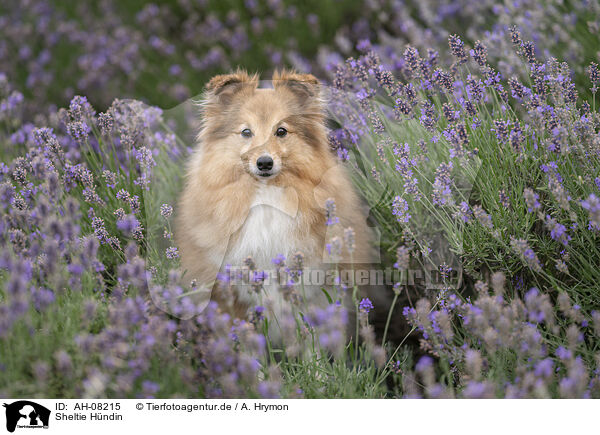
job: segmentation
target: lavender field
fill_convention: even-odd
[[[155,4],[149,2],[8,0],[0,8],[0,397],[101,398],[600,398],[600,114],[596,98],[600,85],[600,1],[332,0],[299,2],[279,0],[172,0]],[[193,302],[194,284],[183,278],[174,232],[183,169],[191,151],[198,113],[194,103],[211,77],[240,67],[268,75],[277,68],[291,67],[319,78],[326,92],[332,151],[350,172],[356,188],[370,209],[370,221],[377,230],[382,269],[395,272],[379,297],[355,299],[352,311],[337,303],[335,295],[354,290],[336,282],[327,308],[303,304],[302,256],[273,258],[273,267],[295,278],[280,288],[291,306],[285,317],[270,319],[263,306],[253,307],[244,318],[233,318],[212,302],[206,308]],[[344,237],[329,242],[336,249],[354,250],[352,231],[344,228]],[[251,258],[240,266],[260,278]],[[281,336],[273,341],[267,332],[277,324]],[[226,293],[232,284],[224,277],[217,285]],[[414,277],[435,276],[435,283]]]

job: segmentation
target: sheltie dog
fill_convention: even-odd
[[[240,286],[228,293],[215,283],[217,275],[227,270],[226,265],[239,266],[250,256],[255,270],[271,270],[275,267],[272,259],[283,256],[289,260],[300,251],[305,270],[331,270],[329,251],[346,236],[346,243],[337,260],[340,264],[372,262],[371,237],[364,210],[345,168],[329,146],[321,86],[314,76],[284,70],[273,74],[271,88],[259,88],[259,77],[239,70],[233,74],[215,76],[208,83],[201,103],[202,117],[197,147],[189,163],[185,187],[179,203],[176,233],[185,277],[211,289],[211,298],[238,317],[246,315],[246,309],[263,304],[275,317],[284,312],[289,301],[283,298],[275,285],[266,285],[258,293],[247,286]],[[328,303],[320,284],[309,284],[304,290],[307,303],[322,305]]]

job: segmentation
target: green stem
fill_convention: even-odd
[[[384,332],[382,340],[382,346],[385,347],[385,344],[388,331],[389,325],[391,321],[393,311],[397,302],[400,292],[398,291],[397,293],[396,291],[390,307],[387,318],[384,330]]]

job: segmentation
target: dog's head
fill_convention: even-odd
[[[271,87],[259,88],[259,78],[255,75],[251,76],[241,70],[232,74],[216,76],[208,82],[203,102],[203,125],[200,136],[204,151],[203,164],[213,165],[217,172],[223,171],[240,176],[249,176],[260,182],[278,183],[287,176],[306,177],[314,174],[316,180],[328,167],[322,156],[329,153],[319,81],[313,76],[284,70],[273,75]]]

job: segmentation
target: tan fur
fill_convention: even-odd
[[[313,76],[287,71],[276,72],[273,78],[274,89],[258,89],[258,77],[237,70],[234,74],[215,76],[207,86],[203,101],[203,123],[198,138],[199,145],[189,163],[185,188],[179,203],[176,235],[186,276],[203,284],[214,283],[216,272],[223,264],[217,264],[240,242],[240,232],[250,213],[257,194],[269,186],[281,187],[280,208],[290,215],[293,224],[290,228],[289,240],[299,240],[297,248],[306,255],[306,264],[319,264],[324,245],[333,234],[325,224],[325,200],[334,198],[340,223],[338,231],[351,226],[355,230],[357,250],[353,258],[355,262],[366,263],[370,261],[369,230],[358,198],[347,175],[329,148],[318,80]],[[268,152],[282,169],[276,177],[263,180],[250,172],[250,166],[263,152]],[[245,305],[236,298],[233,304],[236,316],[244,313]],[[274,133],[281,125],[289,131],[285,138],[278,138]],[[250,140],[241,136],[242,128],[250,128],[255,134]],[[212,297],[221,302],[224,297],[215,287]],[[343,262],[350,262],[349,254],[344,250]],[[251,256],[260,256],[261,252],[246,252]],[[270,222],[264,222],[265,227],[269,228]]]

